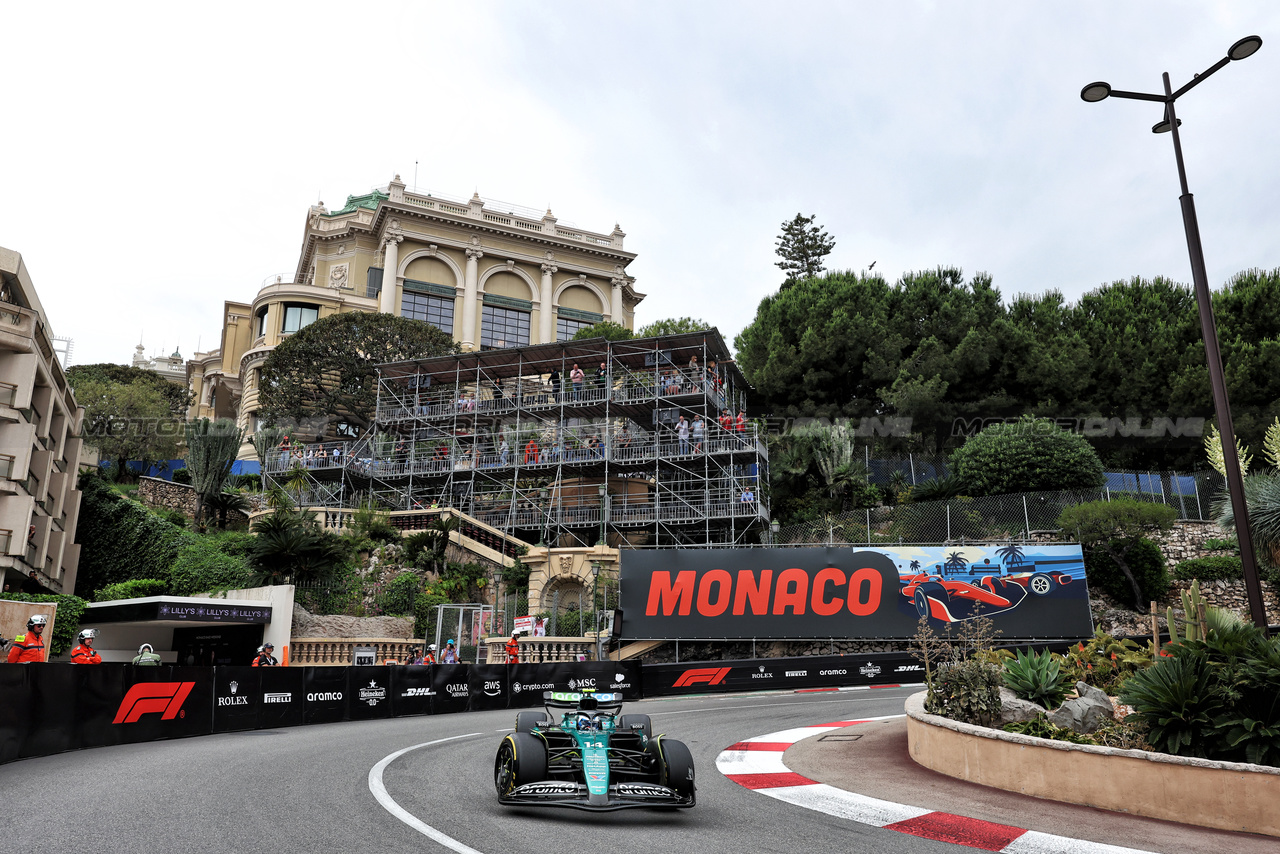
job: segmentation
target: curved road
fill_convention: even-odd
[[[453,739],[410,750],[387,764],[381,776],[388,797],[415,818],[467,848],[486,854],[605,852],[612,854],[833,851],[856,852],[933,852],[971,850],[838,819],[768,798],[726,780],[715,768],[715,757],[728,745],[763,733],[829,721],[899,714],[910,688],[869,692],[751,695],[650,700],[627,704],[626,711],[651,714],[656,728],[688,743],[698,772],[698,806],[677,812],[634,810],[597,814],[566,810],[515,810],[498,806],[492,783],[492,763],[502,732],[513,725],[514,711],[472,713],[256,731],[79,751],[0,766],[5,815],[0,851],[185,852],[445,852],[451,850],[393,815],[372,794],[370,771],[390,754],[425,743]]]

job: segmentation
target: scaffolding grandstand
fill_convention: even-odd
[[[348,441],[282,445],[265,455],[266,484],[284,487],[302,506],[350,509],[368,499],[393,512],[399,527],[413,528],[411,517],[450,507],[508,536],[545,545],[726,545],[758,542],[769,521],[766,441],[756,425],[744,417],[747,384],[717,330],[620,341],[593,339],[467,353],[380,365],[375,423],[362,437]]]

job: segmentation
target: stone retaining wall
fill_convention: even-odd
[[[1232,610],[1248,618],[1250,612],[1245,585],[1243,579],[1200,581],[1201,596],[1207,604]],[[1271,584],[1262,581],[1262,593],[1269,624],[1280,624],[1280,598]],[[1190,589],[1192,582],[1176,580],[1172,580],[1169,594],[1166,598],[1167,605],[1181,612],[1181,592]]]
[[[143,476],[139,478],[137,496],[139,501],[150,507],[161,507],[178,510],[190,519],[194,517],[196,502],[196,490],[190,485],[173,482],[162,479]],[[233,510],[228,512],[228,522],[239,521],[247,524],[249,517],[245,513]],[[247,496],[256,511],[260,502],[260,496]]]
[[[955,778],[1029,796],[1213,828],[1280,836],[1280,768],[1182,757],[1137,750],[1124,750],[1043,739],[976,726],[924,713],[924,692],[907,699],[908,747],[912,759],[924,767]]]

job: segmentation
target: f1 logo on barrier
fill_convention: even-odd
[[[719,685],[729,673],[731,668],[725,668],[703,668],[686,670],[675,682],[673,687],[685,687],[701,683],[705,683],[709,685]]]
[[[162,713],[162,720],[170,720],[181,714],[181,706],[195,685],[195,682],[173,682],[169,683],[137,683],[130,688],[122,700],[112,724],[130,723],[137,722],[142,715],[150,713]]]

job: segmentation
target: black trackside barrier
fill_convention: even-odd
[[[509,683],[508,665],[477,665],[469,665],[469,688],[470,698],[469,709],[475,711],[503,709],[508,707],[508,693]]]
[[[391,716],[391,666],[382,665],[342,668],[346,673],[347,684],[348,720],[366,720],[386,718]]]
[[[431,714],[443,714],[466,711],[469,706],[470,691],[469,672],[470,665],[448,664],[430,666],[431,673],[430,678],[433,693],[431,697]]]
[[[213,669],[207,667],[143,666],[125,665],[123,669],[124,690],[110,723],[121,733],[120,741],[129,743],[206,734],[213,732],[214,687]],[[79,669],[74,665],[65,665],[72,670]]]
[[[648,665],[643,668],[643,693],[646,697],[689,694],[726,693],[759,690],[826,688],[877,685],[909,684],[924,681],[923,667],[907,653],[876,653],[874,654],[719,661]]]
[[[573,692],[589,689],[601,692],[622,694],[625,700],[639,699],[641,695],[641,665],[637,662],[565,662],[561,663],[497,665],[506,668],[509,685],[509,708],[540,706],[543,702],[543,691]]]
[[[273,668],[257,668],[246,666],[220,666],[214,668],[214,707],[213,730],[219,732],[256,729],[259,725],[259,714],[262,704],[261,674]]]
[[[346,719],[348,684],[347,669],[365,670],[365,668],[331,667],[305,667],[304,672],[304,705],[303,724],[339,722]]]
[[[390,716],[395,717],[430,714],[432,697],[432,666],[400,666],[390,668],[391,679],[390,700]]]
[[[306,680],[306,671],[312,668],[275,666],[264,668],[238,668],[256,670],[259,674],[261,695],[258,704],[258,728],[267,728],[297,726],[304,723]]]

